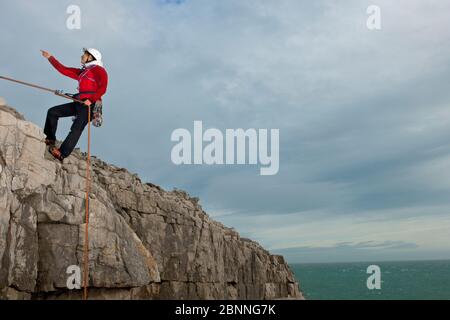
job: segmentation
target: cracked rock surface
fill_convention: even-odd
[[[150,183],[143,183],[138,176],[94,157],[92,161],[92,181],[90,203],[89,238],[89,298],[94,299],[303,299],[302,294],[292,272],[282,256],[271,254],[256,242],[243,238],[233,229],[213,220],[202,209],[197,200],[181,190],[167,191]],[[85,230],[86,155],[77,150],[61,164],[53,160],[46,150],[42,129],[26,119],[0,99],[0,299],[81,299],[82,290],[67,289],[68,266],[78,266],[83,273],[83,249]]]

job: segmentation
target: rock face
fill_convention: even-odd
[[[169,192],[149,183],[142,183],[139,177],[126,170],[92,158],[92,191],[90,199],[89,240],[89,298],[94,299],[268,299],[303,298],[293,274],[282,256],[272,255],[256,242],[240,237],[237,232],[213,220],[203,211],[196,198],[192,198],[184,191],[176,190]],[[61,164],[47,155],[42,129],[26,120],[12,108],[0,105],[0,299],[80,299],[82,291],[67,288],[68,278],[73,274],[67,272],[70,266],[80,267],[83,273],[83,248],[85,233],[85,178],[86,156],[77,150]]]

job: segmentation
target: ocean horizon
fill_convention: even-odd
[[[293,263],[289,264],[304,295],[307,300],[450,300],[450,260],[422,260],[420,261],[385,261],[359,262]],[[367,280],[372,274],[367,272],[367,268],[374,265],[380,268],[381,289],[368,289]]]

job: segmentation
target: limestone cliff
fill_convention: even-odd
[[[155,185],[141,182],[137,175],[94,158],[92,162],[92,191],[90,202],[89,294],[91,299],[254,299],[303,298],[296,280],[282,256],[272,255],[257,243],[240,237],[237,232],[211,219],[202,209],[197,199],[180,190],[166,191]],[[26,121],[14,109],[4,106],[4,100],[0,99],[0,223],[0,299],[80,299],[81,291],[67,289],[67,268],[72,265],[82,267],[85,223],[85,154],[77,150],[62,164],[51,159],[46,151],[43,132],[37,125]]]

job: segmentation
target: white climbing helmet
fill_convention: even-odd
[[[83,51],[86,52],[87,52],[93,56],[97,61],[101,62],[102,60],[102,55],[100,51],[94,48],[83,48]]]

